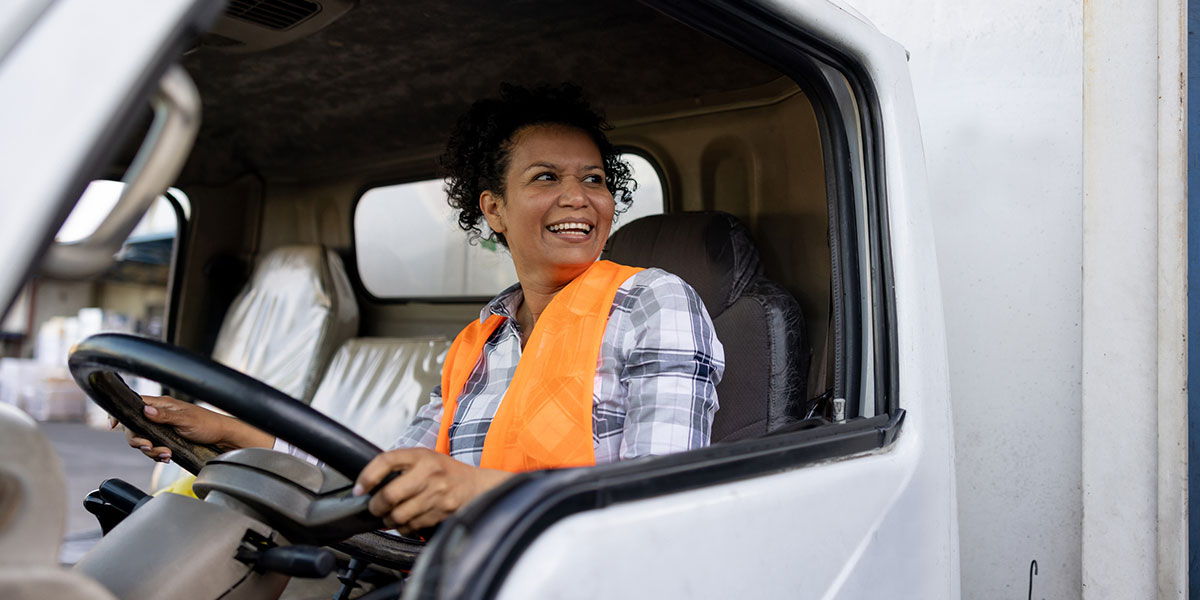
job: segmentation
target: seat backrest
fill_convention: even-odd
[[[68,598],[84,600],[115,600],[98,582],[58,566],[59,548],[65,527],[67,490],[63,466],[50,442],[32,419],[14,406],[0,403],[0,598],[16,600],[42,598]]]
[[[358,326],[358,311],[351,286],[341,260],[334,252],[317,245],[293,245],[275,248],[259,260],[249,281],[227,310],[212,353],[214,360],[254,377],[304,402],[310,400],[323,369],[330,356],[343,341],[356,335]]]
[[[451,342],[445,338],[359,338],[346,341],[334,355],[315,393],[311,406],[341,423],[384,449],[390,448],[402,430],[410,423],[417,409],[426,403],[433,388],[440,383],[442,365]]]
[[[642,267],[658,267],[681,277],[696,290],[708,310],[725,353],[726,369],[717,389],[719,408],[713,423],[712,442],[727,441],[763,435],[802,417],[810,355],[801,308],[793,296],[778,284],[764,278],[759,255],[747,228],[734,216],[719,212],[665,214],[645,217],[625,225],[610,238],[603,257],[618,263]]]

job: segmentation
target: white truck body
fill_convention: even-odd
[[[1009,2],[929,0],[919,4],[853,0],[853,10],[822,0],[780,0],[762,5],[857,61],[874,87],[882,138],[895,319],[901,434],[875,451],[575,514],[548,526],[516,560],[498,592],[505,598],[540,596],[923,598],[1036,597],[1183,598],[1187,591],[1186,212],[1186,2]],[[49,102],[41,113],[15,114],[5,103],[0,120],[9,143],[0,146],[0,177],[24,185],[4,198],[0,257],[13,267],[0,280],[0,301],[8,304],[65,213],[64,189],[83,185],[78,173],[108,121]],[[90,108],[110,113],[129,100],[121,91],[145,85],[191,2],[108,3],[94,17],[113,20],[113,32],[56,51],[94,58],[60,90],[13,53],[51,50],[78,21],[53,29],[55,11],[88,11],[87,3],[59,0],[41,14],[43,30],[6,55],[0,37],[0,95],[19,89],[29,98],[99,98]],[[23,20],[48,3],[24,2]],[[115,63],[122,49],[137,55]]]
[[[945,310],[954,417],[963,597],[969,598],[1025,597],[1032,579],[1032,598],[1185,598],[1187,593],[1186,159],[1187,2],[1180,1],[1117,2],[929,0],[918,3],[854,0],[849,3],[907,49],[924,140]]]

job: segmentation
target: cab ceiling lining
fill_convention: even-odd
[[[347,170],[382,159],[421,155],[441,146],[454,119],[475,99],[496,94],[500,82],[528,84],[574,81],[584,87],[597,106],[610,112],[633,113],[640,107],[694,100],[713,94],[755,87],[777,79],[780,73],[716,41],[635,2],[522,0],[514,2],[421,0],[410,2],[362,2],[338,21],[313,35],[282,47],[254,54],[230,54],[203,47],[185,58],[184,65],[197,82],[203,101],[203,125],[180,183],[219,184],[251,171],[269,178],[304,179],[306,175]]]

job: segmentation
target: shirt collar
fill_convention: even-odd
[[[519,282],[507,288],[485,305],[480,314],[480,322],[486,321],[490,315],[495,314],[510,319],[514,319],[518,309],[523,299],[523,292]]]

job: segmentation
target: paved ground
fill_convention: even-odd
[[[67,564],[75,562],[100,536],[99,527],[94,517],[83,509],[83,498],[91,491],[97,488],[103,480],[114,477],[122,479],[144,490],[148,489],[154,463],[126,445],[120,433],[93,429],[82,423],[63,423],[45,422],[38,424],[50,439],[63,462],[67,480],[67,519],[65,542],[60,559]]]

